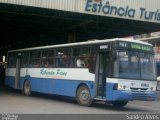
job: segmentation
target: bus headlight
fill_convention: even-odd
[[[118,85],[118,90],[123,90],[123,85]]]
[[[128,87],[125,85],[124,85],[115,84],[114,83],[113,90],[124,90]]]
[[[118,85],[118,90],[124,90],[128,87],[127,86],[123,85]]]

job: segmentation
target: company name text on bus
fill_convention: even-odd
[[[160,10],[158,9],[155,11],[147,11],[147,9],[142,7],[138,10],[131,8],[128,6],[123,7],[119,7],[111,5],[109,1],[95,0],[87,0],[86,4],[85,9],[86,12],[97,13],[101,13],[105,15],[113,15],[121,17],[124,17],[133,18],[137,15],[135,14],[139,14],[139,18],[142,19],[146,20],[150,20],[158,22],[160,22]]]

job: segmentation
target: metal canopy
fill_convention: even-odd
[[[160,24],[156,23],[152,23],[146,22],[121,19],[91,15],[69,12],[40,8],[31,7],[23,6],[8,4],[4,4],[0,3],[0,23],[1,41],[0,48],[4,50],[29,47],[54,44],[67,43],[68,41],[68,34],[72,33],[76,34],[76,41],[85,41],[91,39],[103,39],[110,38],[125,37],[139,34],[152,32],[160,30]]]

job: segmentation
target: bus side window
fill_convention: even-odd
[[[22,58],[21,67],[24,68],[28,67],[29,56],[29,52],[23,52],[22,54]]]
[[[76,59],[76,67],[85,67],[85,62],[84,57],[80,56]]]
[[[65,68],[66,68],[70,67],[71,59],[71,49],[67,48],[63,49],[58,49],[56,52],[56,67]]]
[[[74,48],[73,50],[73,54],[74,64],[75,62],[74,67],[79,67],[88,68],[90,63],[89,64],[90,56],[90,46],[85,46],[87,47]]]
[[[30,52],[30,56],[29,67],[33,68],[31,67],[36,68],[40,67],[40,51],[32,51],[34,52]]]
[[[44,57],[44,55],[41,59],[41,67],[48,67],[49,66],[48,63],[47,57]]]
[[[17,60],[16,58],[17,54],[15,53],[9,53],[8,57],[9,55],[8,60],[8,67],[11,68],[15,68],[16,66],[16,60]]]
[[[54,50],[50,49],[48,50],[46,50],[42,51],[41,63],[41,67],[52,68],[50,67],[55,67],[54,64]]]

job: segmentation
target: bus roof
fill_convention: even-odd
[[[13,52],[24,51],[35,50],[44,49],[53,48],[66,47],[82,45],[88,45],[97,44],[111,42],[116,41],[120,41],[131,42],[141,44],[152,46],[152,45],[146,42],[144,42],[137,40],[130,39],[124,38],[117,38],[113,39],[109,39],[99,40],[95,39],[83,42],[71,43],[64,44],[54,45],[45,46],[37,47],[28,48],[20,49],[7,51],[9,52]]]

